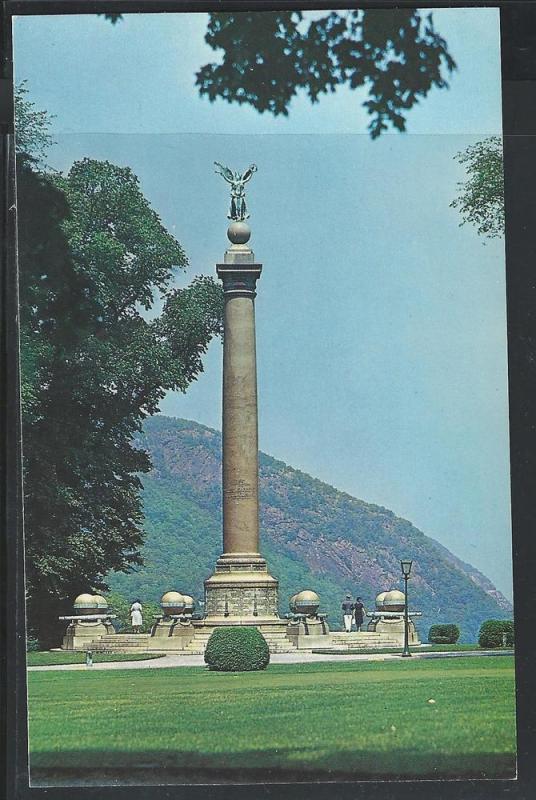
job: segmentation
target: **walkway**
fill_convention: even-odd
[[[29,667],[27,671],[59,671],[82,670],[153,669],[190,666],[205,666],[203,655],[191,655],[167,654],[163,657],[144,660],[94,663],[93,667],[88,667],[84,664],[75,664],[40,666]],[[307,663],[338,661],[394,661],[402,659],[400,653],[358,654],[339,655],[333,654],[315,654],[304,651],[292,653],[271,654],[270,664]],[[498,656],[514,655],[514,651],[510,649],[506,650],[493,650],[458,651],[438,652],[425,652],[413,653],[413,659],[473,657]]]

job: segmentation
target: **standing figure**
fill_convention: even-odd
[[[257,166],[253,164],[242,174],[233,171],[218,162],[214,162],[216,168],[216,172],[222,176],[230,185],[231,198],[230,211],[228,218],[234,221],[243,221],[249,217],[246,206],[245,195],[245,185],[257,170]]]
[[[347,633],[351,632],[353,615],[354,605],[351,599],[351,595],[349,592],[342,604],[343,619],[344,623],[345,630]]]
[[[142,606],[139,599],[136,599],[132,604],[130,609],[131,623],[134,633],[140,633],[143,622],[142,615]]]
[[[358,632],[360,631],[364,621],[364,616],[366,612],[364,605],[362,602],[360,597],[357,597],[354,606],[354,616],[355,620],[356,628]]]

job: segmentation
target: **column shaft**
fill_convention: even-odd
[[[223,554],[258,554],[259,546],[258,455],[257,389],[254,296],[250,295],[227,295],[225,299],[224,333],[223,394]]]

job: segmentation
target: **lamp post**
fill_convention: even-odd
[[[404,648],[402,653],[402,657],[411,657],[412,655],[409,649],[409,635],[408,600],[408,595],[407,586],[411,571],[412,565],[412,560],[401,560],[401,568],[404,579],[405,585],[404,598],[405,596],[404,609]]]

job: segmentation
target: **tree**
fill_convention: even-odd
[[[215,51],[221,51],[222,62],[203,65],[195,79],[200,92],[212,101],[220,98],[240,104],[247,103],[259,111],[287,115],[292,98],[302,89],[314,104],[321,94],[335,91],[337,86],[346,84],[352,89],[366,87],[369,98],[362,103],[372,117],[369,127],[371,137],[376,138],[391,125],[399,131],[405,131],[406,121],[405,113],[426,96],[432,87],[449,88],[445,73],[450,74],[456,67],[446,42],[434,28],[432,13],[424,16],[416,9],[351,9],[343,11],[333,11],[308,23],[303,13],[298,11],[211,13],[205,40]],[[112,23],[121,17],[115,14]]]
[[[172,288],[176,268],[186,268],[187,258],[179,243],[168,233],[140,190],[139,181],[130,169],[88,159],[75,163],[66,176],[37,171],[35,160],[21,153],[18,165],[19,225],[26,555],[29,623],[45,645],[53,641],[58,613],[67,611],[74,596],[85,589],[106,590],[105,575],[112,570],[127,571],[140,562],[139,549],[144,539],[140,475],[150,469],[149,457],[132,443],[145,418],[158,410],[158,403],[169,389],[184,391],[202,369],[202,356],[213,336],[221,333],[222,291],[211,278],[197,277],[184,289]],[[146,317],[157,295],[164,301],[162,313],[149,321]]]
[[[410,109],[434,87],[448,88],[444,72],[451,73],[456,66],[445,41],[434,29],[432,15],[423,16],[415,9],[355,10],[333,11],[304,25],[304,14],[300,11],[212,13],[205,38],[212,49],[222,51],[222,62],[204,65],[195,77],[201,93],[213,101],[219,97],[231,102],[248,103],[261,112],[287,115],[292,98],[302,89],[314,104],[322,93],[334,92],[336,87],[345,84],[352,88],[367,87],[368,98],[363,104],[372,118],[368,129],[374,139],[391,125],[401,131],[405,131],[405,112]]]
[[[35,104],[28,99],[27,81],[23,81],[14,88],[14,98],[16,122],[16,140],[19,157],[23,156],[37,164],[42,161],[48,149],[53,142],[49,132],[50,123],[53,118],[45,111],[36,110]]]
[[[498,136],[491,136],[475,144],[454,156],[460,163],[466,165],[467,179],[459,184],[460,192],[459,196],[451,202],[450,206],[459,210],[462,217],[461,225],[469,223],[475,226],[479,235],[489,238],[496,238],[504,235],[504,181],[502,139]]]

